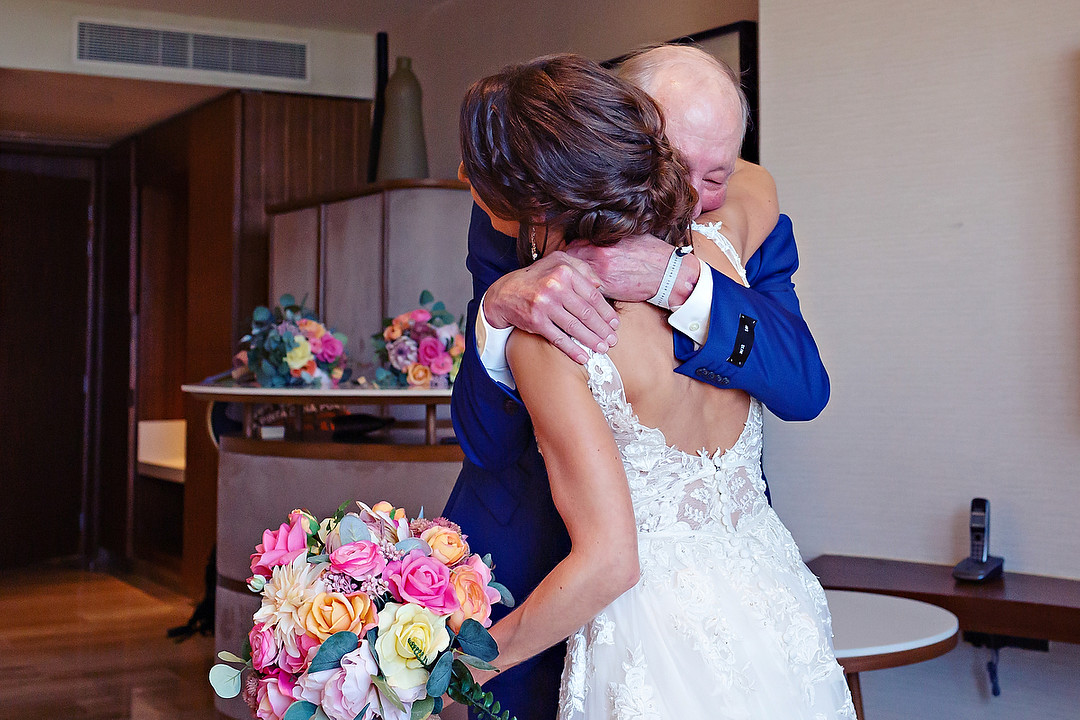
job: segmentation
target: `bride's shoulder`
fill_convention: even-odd
[[[506,351],[507,360],[515,378],[519,379],[525,376],[547,379],[577,375],[587,377],[583,367],[542,336],[515,329],[511,334],[507,342]]]

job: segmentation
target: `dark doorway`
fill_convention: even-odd
[[[0,523],[0,545],[17,550],[0,555],[0,567],[78,554],[87,469],[87,355],[89,268],[95,164],[91,159],[0,152],[0,334],[0,491],[10,522]]]

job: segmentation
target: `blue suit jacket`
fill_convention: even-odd
[[[518,267],[514,239],[493,230],[487,214],[474,204],[470,228],[467,266],[473,276],[474,296],[467,309],[466,352],[454,386],[451,405],[454,428],[467,458],[443,514],[461,525],[474,551],[492,554],[496,576],[521,602],[569,551],[569,538],[553,503],[529,417],[517,394],[490,379],[476,352],[474,330],[480,300],[493,281]],[[829,398],[829,382],[814,341],[801,315],[792,279],[799,262],[790,220],[782,214],[776,227],[746,266],[750,289],[713,270],[714,292],[708,340],[698,351],[687,337],[675,333],[675,354],[682,362],[677,371],[719,387],[742,389],[763,402],[775,414],[785,420],[810,420],[820,413]],[[484,684],[520,720],[549,720],[556,716],[557,695],[565,648],[560,645]],[[495,619],[505,614],[506,609],[496,609]]]

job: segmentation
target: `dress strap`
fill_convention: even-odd
[[[744,285],[749,286],[746,275],[745,268],[738,253],[730,241],[721,231],[722,222],[718,221],[701,224],[693,223],[692,230],[713,241],[716,246],[721,250],[733,265],[742,280]]]

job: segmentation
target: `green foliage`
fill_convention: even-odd
[[[452,676],[453,653],[449,652],[444,652],[439,658],[430,672],[426,687],[427,694],[432,697],[440,697],[447,692]]]
[[[416,700],[413,704],[411,710],[411,716],[410,720],[424,720],[432,714],[435,704],[435,699],[432,697],[427,697]]]
[[[314,717],[319,708],[311,702],[298,700],[292,703],[288,708],[283,716],[282,720],[309,720]]]
[[[490,692],[486,692],[474,681],[470,672],[465,664],[459,660],[455,660],[453,664],[453,678],[448,690],[449,696],[456,702],[472,707],[475,711],[475,716],[481,720],[515,720],[508,710],[503,710],[498,702]]]
[[[336,633],[324,641],[308,669],[309,673],[338,668],[341,664],[341,657],[357,649],[359,643],[357,634],[347,631],[342,631]]]
[[[242,686],[241,677],[244,668],[237,669],[225,664],[214,664],[209,673],[209,680],[217,695],[223,698],[233,698],[240,694]]]
[[[500,583],[493,580],[488,583],[488,587],[491,587],[500,593],[501,599],[501,603],[510,608],[515,607],[515,600],[509,589]]]
[[[486,662],[492,662],[498,655],[498,648],[497,644],[488,631],[477,620],[469,618],[462,623],[457,636],[458,645],[464,653],[474,656]]]
[[[404,705],[397,694],[394,690],[383,677],[372,675],[371,678],[373,684],[375,684],[381,694],[385,699],[389,700],[391,704],[401,712],[405,710]]]

